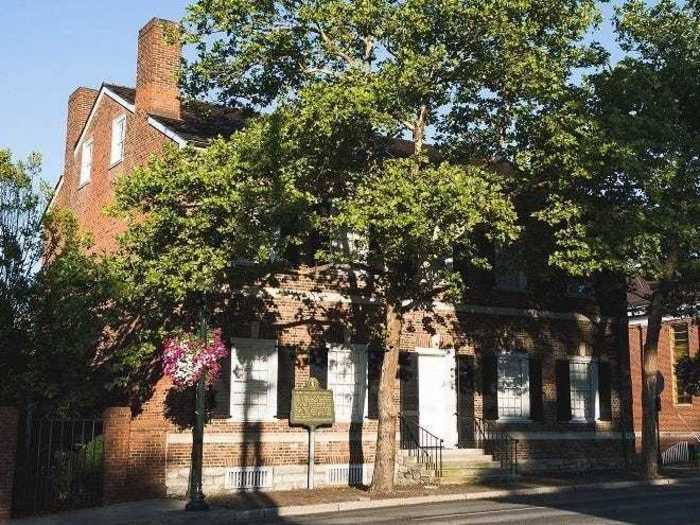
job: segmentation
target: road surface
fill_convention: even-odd
[[[522,524],[573,525],[626,524],[641,525],[700,524],[700,487],[690,485],[671,487],[649,487],[629,489],[582,491],[566,495],[521,497],[397,507],[309,516],[298,516],[268,521],[264,523],[284,525],[362,525],[367,524],[390,525],[443,525]]]

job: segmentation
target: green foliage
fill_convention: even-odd
[[[547,132],[548,146],[531,158],[540,165],[541,172],[551,175],[559,167],[561,175],[550,178],[550,207],[540,215],[559,229],[559,251],[553,256],[553,262],[576,273],[587,273],[606,268],[655,281],[663,278],[670,258],[676,256],[672,275],[676,290],[667,294],[667,307],[674,308],[694,303],[689,299],[697,282],[700,239],[700,104],[700,41],[697,30],[700,24],[700,12],[694,3],[681,5],[665,0],[650,8],[640,1],[630,1],[617,11],[616,24],[620,42],[629,55],[613,67],[591,76],[587,84],[552,117],[564,123],[555,133]]]
[[[474,233],[479,232],[494,241],[507,244],[517,237],[516,215],[510,201],[503,196],[498,177],[491,172],[475,166],[463,168],[445,163],[417,170],[415,158],[386,161],[381,169],[360,186],[354,198],[343,203],[335,222],[343,230],[367,233],[358,241],[369,245],[359,247],[358,253],[369,251],[369,257],[381,260],[390,276],[387,286],[389,296],[395,299],[411,299],[416,307],[424,301],[430,303],[436,290],[455,296],[462,290],[457,275],[446,262],[457,254],[478,264],[484,264],[474,242]]]

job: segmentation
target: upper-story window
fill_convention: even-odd
[[[126,115],[122,115],[113,121],[112,126],[111,149],[110,162],[112,165],[120,162],[123,158],[125,134],[126,130]]]
[[[79,185],[82,186],[90,182],[92,167],[93,146],[93,142],[94,141],[90,140],[83,143],[82,147],[81,158],[81,164]]]
[[[496,247],[494,264],[495,276],[495,284],[497,289],[509,291],[516,291],[521,292],[527,290],[527,277],[523,269],[522,263],[516,246],[511,245],[506,247]]]

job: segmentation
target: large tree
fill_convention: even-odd
[[[657,351],[663,316],[681,314],[697,306],[700,256],[700,96],[700,6],[695,2],[680,3],[664,0],[653,6],[634,0],[617,9],[615,20],[618,39],[626,55],[619,63],[589,77],[580,90],[541,121],[536,136],[547,145],[529,158],[541,175],[540,183],[549,189],[549,207],[539,215],[557,228],[558,248],[552,261],[574,273],[589,273],[606,269],[627,276],[629,283],[640,278],[650,283],[646,313],[648,319],[647,338],[643,350],[642,423],[642,476],[653,479],[657,474]]]
[[[379,279],[385,307],[384,352],[379,398],[379,428],[372,490],[384,491],[393,488],[396,416],[392,401],[404,311],[429,306],[436,295],[457,288],[455,276],[443,262],[459,250],[480,264],[472,242],[478,232],[506,244],[518,234],[513,210],[493,173],[498,162],[509,158],[518,121],[561,92],[573,67],[588,65],[595,54],[579,42],[597,15],[594,1],[516,2],[393,0],[367,0],[291,1],[203,0],[193,3],[185,20],[186,40],[196,46],[196,59],[185,69],[184,84],[195,95],[215,95],[223,104],[286,112],[292,145],[280,171],[294,174],[296,189],[310,198],[306,218],[330,239],[341,230],[351,230],[367,243],[367,263]],[[425,145],[431,126],[441,131],[450,158]],[[407,135],[412,145],[392,161],[391,139]],[[389,139],[382,152],[374,150],[372,144]]]

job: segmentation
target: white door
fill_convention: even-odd
[[[423,352],[419,350],[418,364],[419,396],[419,425],[436,436],[444,440],[444,446],[448,448],[456,448],[458,439],[457,430],[456,407],[457,397],[455,375],[456,377],[456,363],[453,350],[427,350]]]

